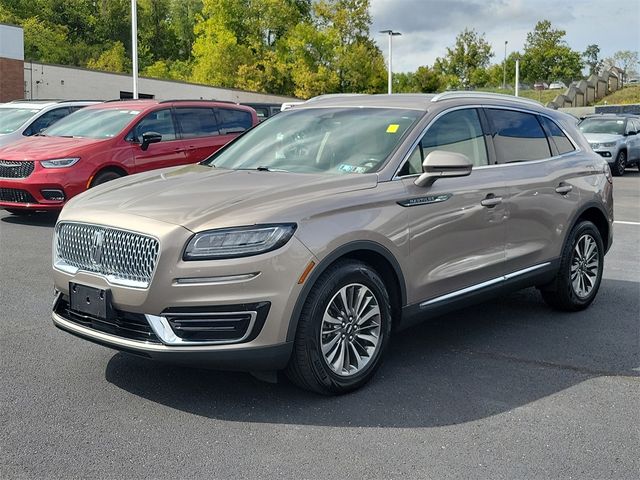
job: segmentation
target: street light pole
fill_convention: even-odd
[[[138,100],[138,59],[137,36],[137,0],[131,0],[131,9],[132,53],[133,86],[133,98]]]
[[[392,36],[398,36],[403,35],[399,32],[396,32],[392,30],[384,30],[379,32],[380,33],[388,34],[388,47],[389,51],[388,64],[388,94],[392,94]]]
[[[503,85],[502,87],[504,91],[506,88],[506,57],[507,47],[508,41],[505,41],[504,44],[505,45],[504,49],[504,53],[503,72]]]

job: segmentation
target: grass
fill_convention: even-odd
[[[611,94],[605,97],[595,104],[598,105],[617,105],[640,104],[640,85],[635,85],[631,86],[627,86],[622,89]]]

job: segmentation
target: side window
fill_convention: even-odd
[[[219,135],[218,124],[212,108],[176,108],[175,111],[176,118],[182,132],[183,138],[191,138],[207,136],[215,136]]]
[[[571,152],[575,150],[574,146],[557,124],[553,121],[545,117],[540,116],[540,119],[548,134],[552,139],[555,144],[560,155],[565,154]]]
[[[140,141],[143,133],[150,132],[158,133],[162,135],[162,141],[170,141],[176,139],[176,134],[170,108],[156,111],[147,114],[134,128],[131,134],[127,137],[136,141]]]
[[[485,109],[493,128],[493,139],[498,163],[506,163],[544,159],[551,156],[549,144],[545,134],[536,116],[532,114],[517,111],[497,109]]]
[[[51,110],[45,113],[38,118],[25,130],[23,134],[27,136],[35,135],[36,134],[47,128],[70,113],[68,107]]]
[[[399,176],[412,175],[422,173],[422,162],[431,151],[440,150],[455,152],[464,154],[471,160],[474,166],[488,165],[488,159],[485,141],[477,109],[461,109],[446,113],[432,124],[423,137],[419,145],[412,153],[410,157],[400,170]]]
[[[625,133],[628,134],[631,132],[633,132],[637,131],[637,127],[635,122],[636,121],[630,118],[628,119],[627,120],[627,124],[626,128]]]
[[[221,134],[226,134],[239,133],[249,129],[252,127],[252,117],[250,113],[245,111],[232,109],[218,108],[216,112],[218,116],[220,131]]]
[[[633,119],[634,124],[634,128],[636,132],[636,134],[640,135],[640,120],[636,120],[638,119],[634,120]]]

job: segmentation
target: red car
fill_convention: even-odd
[[[104,103],[84,108],[59,121],[40,135],[15,142],[0,149],[0,207],[14,214],[23,214],[31,211],[60,210],[67,200],[91,187],[122,176],[165,167],[200,162],[238,135],[258,123],[256,112],[251,108],[229,103],[206,101],[172,101],[136,100]]]

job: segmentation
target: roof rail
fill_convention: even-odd
[[[119,102],[141,101],[149,101],[149,100],[153,101],[156,99],[150,98],[141,98],[137,99],[127,98],[114,98],[116,99],[112,99],[103,101],[104,103]]]
[[[226,103],[231,104],[238,105],[239,103],[232,101],[227,100],[205,99],[171,99],[167,100],[163,100],[158,102],[161,104],[165,103],[180,102],[207,102]]]
[[[45,99],[47,98],[39,99],[28,99],[24,98],[26,99],[18,99],[12,100],[6,103],[17,103],[36,102],[60,102],[63,100],[59,99]]]
[[[534,100],[521,97],[517,97],[510,95],[487,92],[467,91],[451,91],[449,92],[445,92],[438,94],[432,98],[431,102],[437,102],[443,100],[459,98],[470,98],[501,99],[513,101],[524,104],[539,106],[542,106],[542,104]]]

